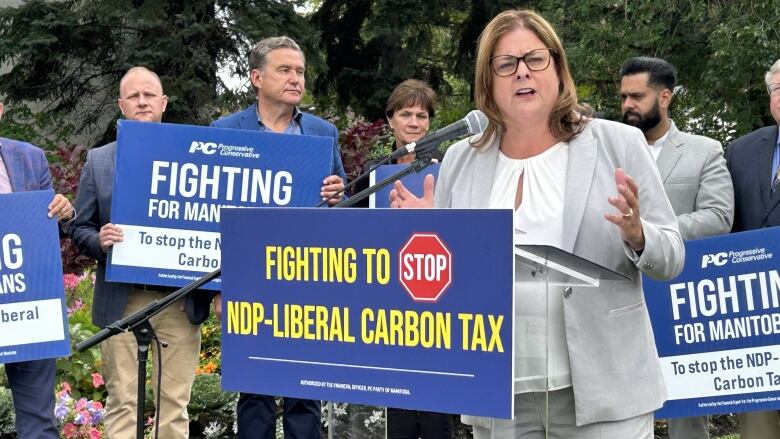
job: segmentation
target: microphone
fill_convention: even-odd
[[[436,131],[414,142],[408,144],[396,150],[389,156],[389,160],[393,160],[416,151],[425,152],[437,147],[444,142],[468,135],[474,135],[483,132],[487,125],[488,121],[486,116],[480,110],[473,110],[462,119]]]
[[[316,207],[320,207],[326,204],[330,200],[356,186],[358,182],[366,178],[372,172],[380,166],[405,155],[416,151],[422,153],[428,152],[436,148],[443,142],[467,135],[475,135],[483,132],[488,123],[487,117],[480,110],[473,110],[462,119],[429,135],[398,149],[374,165],[367,171],[363,173],[347,184],[342,191],[333,195],[326,200],[321,201]]]

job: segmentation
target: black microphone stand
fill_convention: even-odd
[[[144,439],[144,415],[146,370],[149,348],[152,341],[156,336],[150,324],[149,319],[196,289],[221,275],[221,268],[214,271],[171,293],[164,298],[152,302],[134,313],[107,326],[96,334],[76,344],[77,351],[82,352],[115,335],[129,331],[133,333],[138,343],[138,359],[137,414],[136,439]],[[167,346],[166,342],[160,341],[163,346]]]
[[[412,161],[408,167],[367,188],[351,197],[345,199],[333,206],[334,208],[339,207],[349,207],[363,200],[372,194],[389,185],[407,176],[421,171],[435,162],[432,159],[432,155],[433,149],[422,154]]]
[[[360,181],[364,179],[369,176],[371,172],[372,172],[382,165],[387,164],[387,162],[391,160],[392,154],[384,158],[380,161],[374,165],[368,170],[360,174],[343,188],[339,192],[335,193],[328,198],[323,200],[318,204],[314,207],[320,207],[325,205],[330,200],[342,195],[348,191],[356,185]]]
[[[316,207],[320,207],[324,205],[329,201],[334,198],[345,193],[359,182],[369,176],[374,171],[382,165],[387,164],[387,161],[396,160],[408,154],[416,154],[416,157],[422,160],[429,160],[437,149],[440,143],[435,143],[426,145],[413,152],[408,153],[395,157],[392,156],[400,150],[397,150],[375,164],[368,170],[360,174],[350,182],[340,191],[321,201]],[[339,204],[334,205],[333,207],[348,207],[357,202],[343,206]],[[423,167],[414,172],[418,172],[431,164],[432,163],[427,163]],[[358,201],[365,199],[365,197],[360,197]],[[375,191],[371,191],[367,196],[371,195]],[[386,184],[377,189],[378,190],[387,185]],[[405,149],[405,145],[400,148]],[[406,176],[406,174],[398,178]]]
[[[146,364],[148,357],[149,346],[156,336],[148,320],[188,294],[214,279],[221,276],[220,268],[171,293],[162,299],[151,302],[141,309],[126,317],[108,325],[98,333],[76,344],[77,351],[82,352],[115,335],[130,331],[134,334],[138,344],[138,379],[137,412],[137,439],[144,439],[144,416]],[[431,156],[432,150],[423,152],[406,168],[349,198],[344,200],[333,206],[335,208],[349,207],[390,184],[412,173],[419,172],[434,163]]]

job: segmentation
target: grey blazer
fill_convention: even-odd
[[[130,284],[105,281],[106,257],[100,247],[98,235],[100,228],[110,221],[110,211],[112,196],[112,190],[115,168],[116,141],[90,150],[81,174],[75,207],[77,213],[71,232],[71,238],[80,253],[93,257],[98,260],[93,301],[92,317],[93,323],[101,328],[121,318],[125,310],[132,288]]]
[[[575,287],[564,299],[563,309],[566,341],[568,349],[575,402],[576,421],[578,425],[626,419],[657,410],[666,399],[665,387],[647,309],[644,300],[640,271],[656,279],[670,279],[679,274],[683,267],[684,249],[674,214],[641,132],[633,127],[602,120],[589,121],[582,133],[570,142],[564,208],[563,249],[629,276],[633,280],[602,282],[598,288]],[[453,145],[447,152],[441,166],[435,196],[435,207],[454,208],[487,208],[497,160],[500,140],[496,138],[480,149],[475,149],[465,140]],[[635,179],[639,188],[640,212],[646,244],[640,256],[620,239],[618,228],[604,218],[604,213],[616,211],[608,202],[608,197],[617,194],[613,173],[619,166]]]
[[[734,216],[734,192],[730,174],[726,165],[722,145],[716,140],[679,131],[672,121],[667,140],[657,159],[657,164],[665,190],[677,218],[681,235],[684,240],[696,239],[730,232]]]

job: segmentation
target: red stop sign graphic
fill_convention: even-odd
[[[399,280],[406,290],[415,301],[426,302],[435,302],[441,296],[451,283],[452,273],[452,256],[450,251],[436,234],[426,233],[415,233],[405,244],[399,252]]]

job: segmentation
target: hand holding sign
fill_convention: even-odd
[[[341,177],[336,175],[330,175],[323,181],[323,185],[321,189],[321,195],[323,200],[327,199],[329,205],[333,205],[339,202],[343,197],[343,193],[333,198],[329,198],[344,190],[344,183]]]
[[[123,236],[122,229],[115,225],[111,223],[107,223],[100,229],[99,234],[99,241],[101,249],[104,253],[107,253],[108,249],[116,243],[123,241]]]
[[[61,194],[56,194],[51,202],[48,206],[48,217],[52,218],[56,216],[61,222],[70,220],[74,215],[75,212],[69,200]]]

